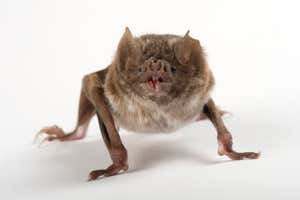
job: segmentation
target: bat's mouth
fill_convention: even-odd
[[[171,78],[167,76],[163,76],[159,74],[152,74],[145,77],[144,78],[141,83],[141,89],[144,90],[144,94],[147,96],[152,96],[159,97],[167,95],[170,90],[172,86],[172,80]]]
[[[159,92],[161,89],[161,85],[164,81],[162,77],[160,76],[150,76],[147,81],[148,86],[153,90],[156,92]]]
[[[148,84],[151,88],[155,90],[159,88],[160,85],[163,81],[162,77],[161,77],[152,76],[148,78]]]

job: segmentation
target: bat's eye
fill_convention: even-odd
[[[176,67],[172,66],[171,67],[171,72],[174,73],[176,72]]]
[[[140,66],[138,69],[138,72],[142,72],[142,68]]]

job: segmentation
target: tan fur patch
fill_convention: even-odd
[[[142,98],[133,94],[122,93],[122,95],[117,94],[120,92],[116,85],[112,85],[112,81],[106,83],[105,91],[105,95],[109,101],[111,106],[113,116],[116,124],[125,129],[136,132],[152,133],[153,132],[166,132],[164,133],[172,132],[196,120],[201,112],[204,105],[209,100],[209,94],[206,90],[204,93],[197,93],[188,98],[184,98],[174,99],[174,101],[167,105],[161,106],[150,100]],[[113,73],[108,73],[108,80],[112,80],[112,74]],[[116,87],[115,93],[112,93],[110,87]]]

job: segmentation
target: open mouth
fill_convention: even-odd
[[[154,76],[152,76],[148,78],[147,82],[149,87],[154,90],[157,91],[161,90],[160,89],[160,86],[163,81],[163,78],[159,76],[160,77]]]

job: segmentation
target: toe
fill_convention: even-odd
[[[59,127],[55,125],[54,126],[50,126],[42,128],[39,132],[40,133],[45,133],[50,135],[63,136],[64,134],[63,130]]]
[[[105,176],[103,177],[113,176],[118,174],[122,171],[127,171],[128,169],[128,165],[116,165],[112,164],[112,165],[107,168],[108,169],[102,170],[104,169],[100,170],[94,170],[90,172],[88,181],[96,180],[98,177]]]
[[[246,154],[245,157],[245,158],[250,159],[258,159],[260,156],[260,152],[258,153],[250,152]]]
[[[103,176],[106,172],[106,170],[94,170],[90,172],[88,181],[92,181],[97,179],[98,177]]]

